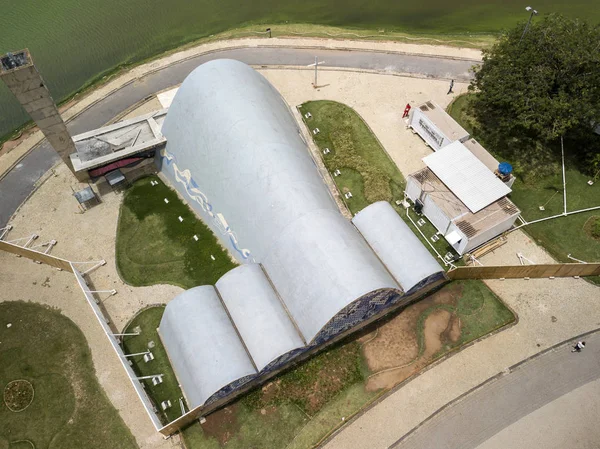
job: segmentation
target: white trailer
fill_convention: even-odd
[[[408,126],[414,130],[425,142],[429,146],[435,151],[439,150],[447,145],[456,141],[464,142],[470,137],[468,132],[463,128],[439,106],[431,100],[411,109],[408,118]]]

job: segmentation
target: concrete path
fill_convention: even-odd
[[[578,412],[582,400],[587,407],[593,409],[598,407],[597,396],[582,397],[581,392],[573,391],[600,378],[600,331],[581,338],[588,344],[581,353],[571,353],[572,343],[560,345],[521,363],[480,386],[470,393],[440,411],[391,447],[399,449],[466,449],[506,447],[535,449],[548,447],[538,439],[532,442],[533,446],[524,444],[523,438],[539,432],[541,417],[545,417],[563,422],[566,410],[555,405],[543,410],[538,418],[527,416],[566,395],[559,403],[563,406],[570,404],[570,414],[578,417],[577,422],[586,427],[596,428],[595,434],[583,435],[583,447],[600,446],[597,414],[585,415]],[[560,436],[571,432],[564,428],[554,441],[564,440],[565,445],[560,447],[574,448],[571,440],[566,441]],[[509,426],[513,427],[512,431],[487,444],[482,444]],[[526,425],[510,426],[526,418]],[[588,390],[597,391],[597,382]],[[574,400],[567,400],[572,394]]]
[[[199,65],[212,59],[225,58],[237,59],[251,65],[280,66],[305,66],[313,62],[315,56],[326,63],[321,68],[331,68],[374,71],[386,73],[400,73],[414,76],[441,79],[453,78],[459,81],[467,81],[470,76],[469,71],[475,60],[432,55],[412,54],[363,50],[343,50],[312,48],[294,48],[292,43],[289,48],[276,47],[266,48],[242,48],[222,49],[192,57],[157,70],[120,88],[99,101],[69,122],[68,127],[73,135],[100,127],[136,103],[157,92],[181,83],[190,72]],[[60,159],[45,140],[30,153],[12,170],[0,180],[0,227],[4,226],[19,206],[33,190],[36,181]]]

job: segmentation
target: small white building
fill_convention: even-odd
[[[415,204],[415,209],[421,211],[454,249],[457,253],[461,255],[474,249],[511,228],[521,211],[505,196],[512,190],[462,143],[457,141],[447,145],[423,159],[427,167],[410,175],[407,180],[406,194]]]
[[[408,118],[408,126],[414,130],[434,151],[436,151],[455,141],[464,142],[470,137],[468,132],[463,128],[442,108],[431,100],[411,109]]]

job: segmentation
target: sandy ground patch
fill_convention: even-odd
[[[260,71],[279,91],[294,110],[296,117],[300,119],[295,107],[310,100],[334,100],[354,108],[373,131],[405,177],[425,166],[421,159],[433,152],[418,135],[414,134],[407,128],[402,116],[406,104],[410,103],[413,107],[426,101],[433,100],[444,108],[457,96],[466,91],[468,85],[464,83],[455,83],[455,93],[448,95],[448,82],[444,81],[399,76],[323,69],[319,71],[319,84],[326,86],[316,89],[312,87],[314,72],[309,70],[261,69]]]
[[[410,306],[381,326],[375,331],[361,338],[362,348],[370,370],[374,373],[368,378],[367,389],[374,391],[381,388],[389,389],[401,382],[428,364],[444,343],[449,341],[456,342],[460,336],[460,322],[452,313],[442,309],[435,310],[428,315],[423,324],[423,348],[419,354],[419,338],[417,332],[419,317],[433,306],[444,304],[456,307],[456,300],[461,295],[462,286],[446,286],[446,288]]]
[[[226,407],[225,407],[206,417],[206,421],[201,425],[203,433],[210,437],[214,437],[223,447],[239,430],[240,425],[237,420],[237,415],[238,405],[235,403]]]

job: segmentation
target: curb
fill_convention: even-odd
[[[520,322],[518,314],[503,301],[502,304],[510,310],[515,317],[515,320],[505,325],[495,329],[488,333],[454,350],[450,351],[443,356],[435,360],[418,372],[396,385],[391,389],[385,392],[379,396],[372,402],[358,412],[342,426],[338,428],[311,449],[322,449],[340,433],[366,413],[405,386],[411,382],[443,362],[472,346],[486,339],[511,328],[517,325]],[[431,417],[428,418],[408,433],[410,433]],[[447,404],[434,413],[438,413],[442,408],[448,405]],[[393,443],[396,444],[399,440]]]
[[[391,445],[389,449],[396,447],[417,431],[424,425],[436,417],[440,413],[456,404],[472,393],[505,376],[510,374],[516,370],[521,366],[532,360],[542,356],[559,348],[570,344],[574,341],[593,334],[600,332],[600,327],[560,342],[542,351],[532,355],[526,358],[491,377],[474,387],[470,389],[438,409],[428,417]]]
[[[95,100],[69,118],[65,120],[67,124],[82,114],[101,101],[112,95],[121,89],[143,78],[173,66],[205,55],[232,50],[260,48],[265,49],[274,48],[301,49],[307,49],[331,51],[362,52],[388,54],[453,60],[466,61],[471,61],[475,63],[482,62],[478,59],[420,53],[414,53],[402,51],[381,50],[371,49],[364,49],[353,47],[330,47],[322,45],[317,45],[313,46],[307,45],[248,45],[234,45],[221,48],[204,51],[180,59],[162,67],[155,68],[148,71],[127,81],[108,92],[103,96]],[[399,72],[386,72],[373,70],[331,67],[329,70],[339,69],[341,71],[348,71],[362,73],[372,73],[428,79],[447,79],[445,78],[436,78],[415,74],[407,74]],[[38,147],[45,139],[44,137],[40,142],[34,145],[13,163],[7,170],[0,174],[0,182],[18,164],[32,151]],[[256,66],[254,67],[270,68],[291,69],[296,66],[270,66]],[[66,112],[75,106],[75,104],[65,111]],[[135,67],[128,70],[135,70]],[[290,40],[297,39],[292,37]],[[94,91],[92,90],[88,95]]]

